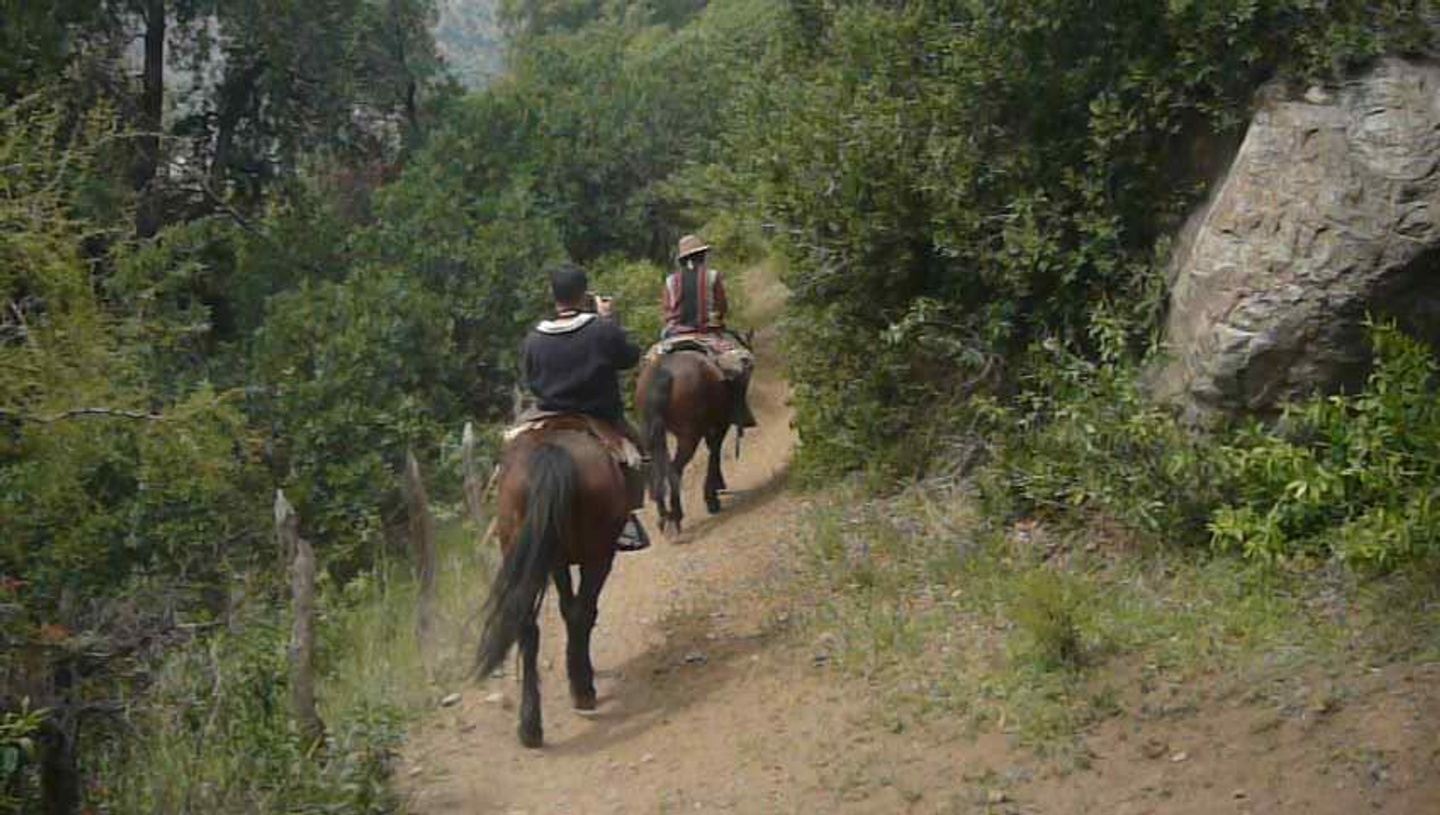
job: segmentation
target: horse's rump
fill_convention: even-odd
[[[723,477],[719,470],[719,446],[729,428],[733,401],[731,385],[716,362],[704,351],[676,350],[653,357],[638,376],[636,400],[642,407],[644,423],[643,435],[651,461],[651,497],[658,509],[662,531],[671,525],[678,533],[684,515],[680,505],[680,477],[701,441],[710,447],[711,457],[705,488],[706,503],[712,513],[719,511],[718,490],[725,488]],[[675,439],[674,457],[670,455],[668,439],[671,434]]]
[[[663,422],[672,433],[706,436],[712,428],[728,424],[729,408],[729,380],[716,358],[707,351],[685,348],[651,357],[643,367],[637,379],[636,405],[640,406],[646,427],[656,420]]]
[[[527,515],[531,491],[531,463],[537,452],[545,446],[558,448],[567,454],[575,469],[575,490],[567,525],[575,534],[568,535],[561,552],[568,563],[577,565],[610,557],[616,540],[628,516],[628,500],[623,473],[612,449],[583,417],[568,414],[547,418],[542,426],[516,434],[505,446],[500,472],[497,529],[502,547],[508,551],[514,544]]]

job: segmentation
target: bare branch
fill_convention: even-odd
[[[8,409],[0,408],[0,418],[14,419],[22,423],[50,424],[69,419],[86,416],[97,416],[152,421],[164,421],[166,417],[160,414],[104,407],[80,407],[45,416],[36,415]]]

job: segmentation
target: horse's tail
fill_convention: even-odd
[[[494,579],[486,605],[485,620],[475,665],[478,676],[483,678],[499,666],[517,640],[523,626],[536,618],[551,574],[562,554],[562,542],[568,531],[579,480],[577,467],[569,452],[554,443],[543,443],[531,454],[525,516],[517,541]]]
[[[650,480],[650,489],[652,497],[657,503],[661,503],[668,480],[670,461],[669,457],[664,414],[668,410],[673,382],[673,375],[662,359],[656,366],[644,397],[644,409],[645,423],[643,434],[648,453],[651,459]]]

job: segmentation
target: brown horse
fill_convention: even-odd
[[[681,350],[661,355],[640,373],[637,383],[637,404],[641,407],[644,439],[651,459],[650,494],[656,505],[662,533],[669,525],[677,534],[682,530],[683,514],[681,484],[684,469],[693,457],[702,439],[707,443],[710,455],[703,493],[707,509],[713,514],[720,511],[719,491],[727,488],[721,469],[721,447],[732,420],[732,394],[720,369],[704,352]],[[675,457],[670,458],[667,433],[676,436]]]
[[[518,734],[522,745],[538,749],[543,742],[537,661],[539,638],[538,616],[549,580],[555,584],[568,635],[566,664],[573,704],[577,710],[593,710],[597,702],[589,639],[597,618],[598,598],[611,569],[616,541],[629,515],[625,479],[607,449],[577,421],[573,428],[566,423],[523,434],[509,445],[504,455],[499,484],[497,528],[504,558],[489,595],[476,665],[478,676],[487,676],[503,662],[512,645],[518,642],[522,658],[522,696]],[[573,590],[570,566],[579,566],[579,592]]]

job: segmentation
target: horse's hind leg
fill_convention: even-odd
[[[567,633],[567,674],[570,683],[572,699],[575,709],[584,710],[593,709],[593,693],[591,703],[587,707],[579,691],[584,685],[584,667],[582,655],[577,652],[577,645],[581,640],[578,631],[585,623],[584,602],[574,593],[569,566],[555,569],[554,580]]]
[[[538,619],[532,617],[522,625],[519,635],[519,643],[522,660],[522,699],[520,709],[519,739],[524,747],[539,748],[543,743],[543,737],[537,664],[539,637]]]
[[[598,597],[610,572],[611,562],[607,560],[601,565],[585,566],[581,568],[580,592],[572,605],[573,613],[567,619],[568,638],[567,647],[567,668],[571,686],[572,701],[576,710],[592,710],[596,707],[597,695],[594,683],[594,671],[590,656],[591,635],[598,616]]]
[[[677,436],[676,452],[670,472],[670,494],[671,506],[670,517],[677,535],[682,530],[683,512],[681,488],[684,468],[691,462],[700,442],[699,436]]]
[[[718,495],[718,491],[726,488],[721,468],[722,450],[725,433],[725,428],[716,433],[712,433],[706,440],[709,455],[706,478],[703,491],[707,509],[712,514],[718,513],[721,509],[721,505]]]

